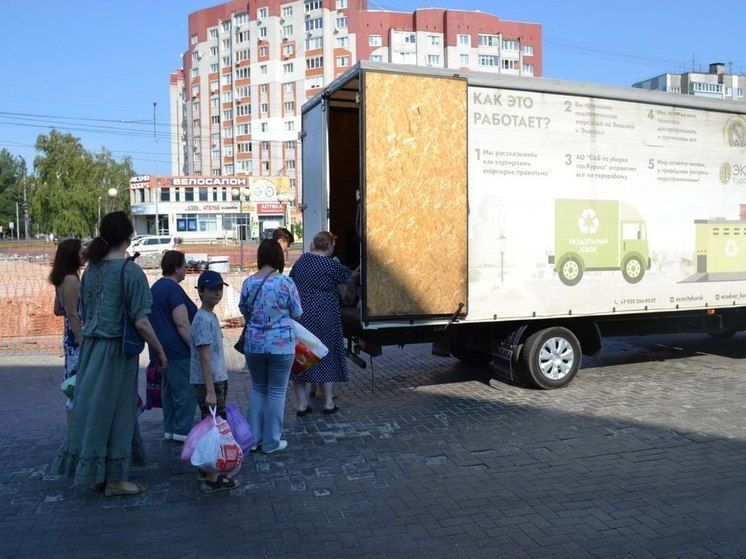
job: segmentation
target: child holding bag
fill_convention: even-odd
[[[227,420],[225,403],[228,389],[228,375],[223,350],[223,338],[219,320],[213,311],[223,297],[223,287],[227,285],[219,273],[208,269],[199,276],[197,286],[201,306],[194,317],[191,329],[191,343],[190,382],[194,388],[197,401],[203,419],[211,415],[210,407],[216,408],[218,415]],[[241,483],[229,474],[220,474],[200,470],[200,478],[204,480],[206,493],[236,489]]]

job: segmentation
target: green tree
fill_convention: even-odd
[[[0,151],[0,224],[3,228],[3,232],[6,237],[9,233],[8,224],[16,221],[16,203],[22,204],[22,186],[24,162],[23,158],[12,155],[6,148]],[[14,224],[18,228],[19,224]]]
[[[34,158],[35,176],[31,199],[31,209],[34,220],[40,229],[63,235],[94,235],[97,227],[99,206],[103,213],[116,209],[129,210],[128,186],[130,177],[134,175],[129,157],[119,164],[105,148],[99,153],[93,154],[84,149],[79,139],[68,133],[64,134],[52,129],[48,135],[43,134],[38,137],[35,146],[39,154]],[[112,200],[106,193],[111,188],[115,188],[120,194]]]

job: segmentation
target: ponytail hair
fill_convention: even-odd
[[[100,263],[113,247],[117,247],[129,240],[134,231],[133,225],[125,212],[121,211],[116,211],[105,215],[102,219],[99,227],[100,235],[92,240],[88,247],[86,254],[87,260],[94,264]]]

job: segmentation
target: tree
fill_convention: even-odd
[[[99,207],[105,212],[115,209],[129,210],[128,187],[129,179],[134,173],[130,159],[126,157],[122,163],[117,163],[106,149],[97,154],[93,154],[84,149],[79,139],[68,133],[64,134],[53,129],[48,135],[42,134],[37,139],[35,147],[40,154],[34,158],[35,177],[31,200],[31,209],[36,223],[41,229],[64,235],[93,236],[96,231]],[[115,188],[121,194],[112,201],[107,194],[109,188]]]
[[[23,158],[12,155],[6,148],[0,151],[0,224],[3,228],[3,233],[6,237],[9,233],[8,224],[16,221],[16,203],[23,203],[22,190],[23,171],[25,163]],[[20,227],[17,223],[15,227]]]

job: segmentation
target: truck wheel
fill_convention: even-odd
[[[569,286],[573,286],[579,283],[583,275],[583,270],[579,260],[574,256],[570,256],[563,259],[558,269],[559,277],[563,284]]]
[[[625,280],[629,283],[637,283],[644,277],[644,268],[642,260],[637,256],[630,256],[623,261],[622,269],[622,273]]]
[[[580,367],[582,357],[580,344],[576,336],[568,329],[561,327],[553,327],[536,332],[529,336],[523,346],[519,360],[520,368],[530,382],[543,389],[552,389],[564,387],[569,384],[576,374]]]
[[[472,347],[467,347],[462,344],[456,343],[451,343],[449,348],[452,356],[465,363],[471,365],[485,365],[491,363],[493,359],[492,354]]]

